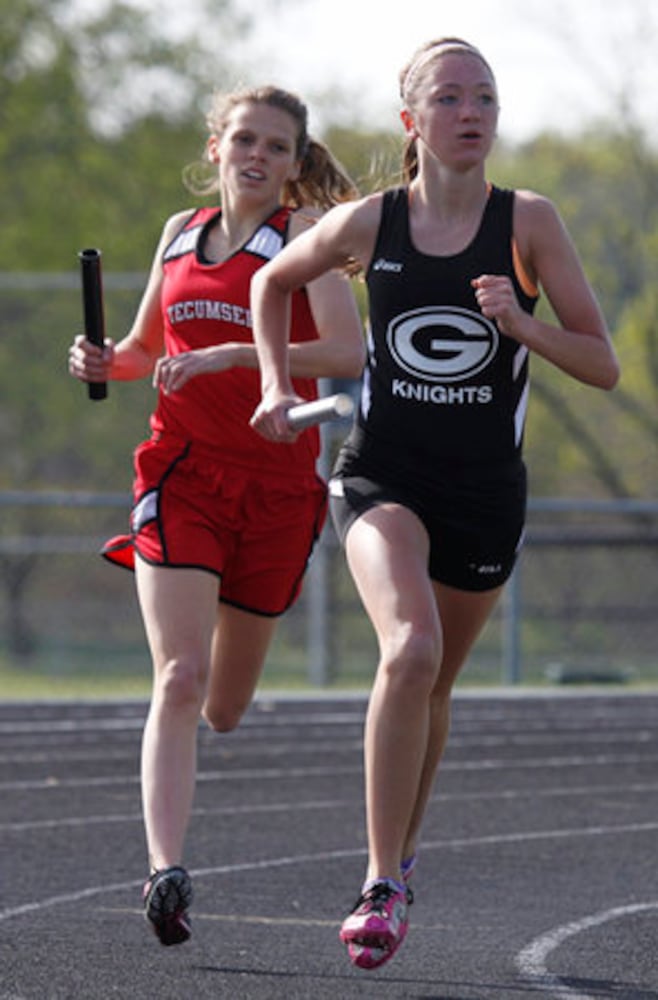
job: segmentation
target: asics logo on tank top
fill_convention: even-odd
[[[401,273],[403,270],[403,264],[399,262],[387,260],[386,258],[380,257],[375,262],[372,267],[372,271],[384,271],[394,273]]]
[[[413,376],[435,382],[450,383],[465,381],[484,369],[498,351],[499,334],[495,325],[479,313],[456,307],[433,306],[410,311],[397,316],[389,325],[387,332],[387,343],[392,356],[400,367]]]

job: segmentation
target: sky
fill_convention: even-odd
[[[249,41],[232,49],[260,82],[274,82],[300,93],[321,125],[323,113],[314,96],[334,86],[351,93],[350,102],[336,101],[344,117],[354,116],[376,127],[397,127],[397,72],[420,44],[437,36],[458,35],[479,46],[496,74],[501,102],[500,136],[521,142],[548,128],[574,133],[589,121],[616,113],[621,93],[626,93],[642,125],[658,142],[658,112],[655,101],[658,85],[658,7],[655,0],[480,0],[390,0],[250,0],[249,11],[256,16],[257,32]]]
[[[298,93],[309,107],[311,131],[321,136],[324,126],[333,123],[394,130],[399,125],[398,72],[421,43],[441,36],[458,35],[479,47],[495,72],[501,105],[499,136],[512,142],[524,142],[547,130],[575,134],[596,121],[621,115],[625,97],[635,124],[641,126],[650,143],[658,148],[658,0],[437,0],[229,0],[231,10],[249,16],[253,28],[245,40],[214,37],[202,7],[213,9],[216,0],[125,0],[148,11],[164,32],[179,40],[187,33],[199,34],[220,68],[229,60],[244,68],[244,76],[229,80],[229,84],[274,83]],[[97,11],[102,0],[70,0],[70,11]],[[334,99],[327,101],[327,91],[334,89]],[[218,81],[209,80],[209,95]]]

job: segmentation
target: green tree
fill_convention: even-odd
[[[205,38],[163,36],[156,16],[118,2],[75,22],[69,0],[0,0],[3,30],[0,40],[0,95],[5,113],[0,143],[0,164],[5,182],[0,190],[4,236],[0,250],[4,286],[1,291],[3,326],[0,342],[0,442],[4,459],[0,481],[5,487],[81,486],[98,489],[129,487],[126,450],[144,434],[153,396],[143,384],[112,386],[107,403],[87,405],[83,387],[72,384],[65,371],[66,346],[81,323],[76,251],[83,246],[97,245],[103,250],[108,334],[118,339],[130,321],[164,218],[189,202],[181,182],[181,167],[198,157],[205,139],[204,112],[208,91],[230,74],[231,64],[204,46],[249,28],[235,17],[234,3],[212,3]],[[645,459],[656,454],[656,275],[658,256],[658,157],[629,117],[623,131],[607,121],[574,138],[544,134],[522,147],[499,148],[491,164],[491,179],[510,186],[530,186],[554,198],[564,216],[606,312],[623,365],[621,385],[610,395],[580,386],[533,358],[534,400],[530,408],[527,443],[535,494],[654,495],[656,464]],[[397,180],[401,146],[400,132],[333,126],[322,136],[365,191]],[[54,272],[38,290],[16,272]],[[124,290],[116,279],[128,271],[137,279]],[[363,285],[355,285],[365,311]],[[69,285],[58,280],[62,272],[69,272]]]
[[[128,488],[130,476],[126,445],[144,435],[153,396],[145,384],[118,386],[104,406],[88,406],[83,388],[72,383],[66,372],[66,348],[81,325],[81,298],[76,278],[78,248],[95,245],[102,249],[105,275],[107,333],[117,339],[127,330],[165,217],[189,202],[180,178],[184,162],[198,158],[205,140],[204,99],[231,69],[228,61],[213,62],[213,77],[209,73],[209,53],[192,37],[175,43],[160,34],[154,15],[117,2],[82,19],[72,19],[68,0],[0,0],[3,30],[0,36],[0,95],[5,113],[0,140],[0,160],[4,181],[0,193],[4,236],[0,249],[2,331],[0,342],[0,441],[4,459],[0,483],[6,487],[84,486],[88,488]],[[231,14],[231,3],[214,3],[205,24],[215,36],[229,39],[248,26]],[[115,272],[140,272],[126,292],[109,287]],[[56,272],[37,284],[26,272]],[[173,90],[179,95],[174,103],[163,98]],[[117,481],[116,468],[126,469]]]
[[[0,0],[3,29],[0,44],[0,96],[4,112],[0,151],[4,182],[0,195],[4,226],[0,257],[0,270],[64,270],[70,268],[72,247],[102,242],[116,269],[145,267],[165,214],[179,207],[183,193],[179,176],[186,158],[197,158],[204,138],[203,119],[209,88],[222,85],[233,68],[227,58],[216,60],[204,40],[219,36],[227,41],[248,30],[248,22],[236,15],[229,0],[204,5],[207,35],[175,41],[163,34],[155,11],[143,11],[119,2],[85,17],[72,18],[67,0]],[[38,233],[39,239],[26,240],[26,232]]]
[[[492,179],[512,187],[528,186],[552,198],[558,206],[580,252],[587,273],[600,298],[623,366],[620,384],[611,394],[602,394],[567,379],[550,366],[532,359],[533,390],[537,405],[531,406],[528,423],[528,443],[535,491],[541,494],[603,492],[618,497],[656,494],[656,465],[646,458],[656,455],[658,440],[656,379],[643,377],[641,372],[656,372],[655,291],[658,268],[656,248],[658,232],[658,158],[642,133],[635,128],[620,130],[604,124],[573,139],[547,134],[522,147],[500,150],[492,162]]]

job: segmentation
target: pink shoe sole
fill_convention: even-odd
[[[410,889],[383,880],[370,886],[363,893],[352,912],[345,920],[340,931],[340,939],[346,945],[351,962],[359,968],[368,969],[376,968],[391,959],[402,943],[408,930],[408,905],[411,895]]]

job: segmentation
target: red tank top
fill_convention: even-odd
[[[166,249],[163,256],[164,274],[162,305],[166,353],[171,355],[228,342],[253,343],[249,293],[251,278],[256,271],[284,246],[291,209],[283,207],[276,210],[230,258],[219,263],[205,262],[201,251],[204,233],[222,212],[216,206],[197,210]],[[166,396],[160,391],[157,407],[151,418],[152,431],[191,440],[214,453],[215,457],[265,471],[301,476],[313,471],[319,450],[319,436],[316,428],[306,431],[292,444],[278,444],[266,441],[249,427],[249,420],[260,399],[260,381],[257,369],[237,368],[194,377],[179,391]],[[315,340],[318,335],[305,291],[301,290],[293,295],[291,342]],[[314,379],[294,379],[295,391],[305,399],[317,399],[317,387]]]

